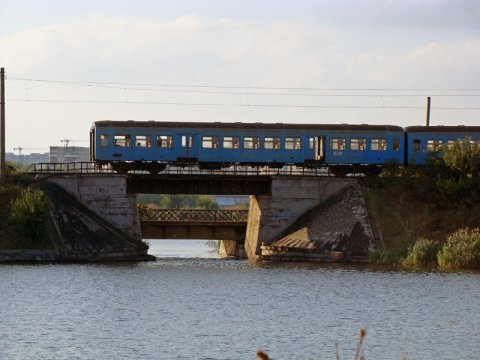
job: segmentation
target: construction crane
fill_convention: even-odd
[[[29,148],[17,147],[12,149],[15,151],[17,151],[20,153],[17,155],[21,156],[22,155],[22,151],[25,150],[45,150],[41,148]]]
[[[86,142],[86,140],[75,140],[65,139],[61,139],[60,142],[65,144],[65,147],[68,147],[69,143],[72,142]]]

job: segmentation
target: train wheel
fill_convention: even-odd
[[[111,165],[113,170],[117,173],[120,174],[125,174],[130,170],[128,164],[124,163],[112,163]]]
[[[152,175],[156,175],[161,172],[166,168],[166,164],[158,163],[152,163],[147,166],[146,167],[146,171],[147,171]]]

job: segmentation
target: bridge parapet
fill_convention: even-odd
[[[248,219],[248,210],[228,210],[206,209],[152,209],[139,206],[139,214],[141,222],[150,221],[166,222],[207,223],[214,223],[218,222],[225,223],[246,223]]]

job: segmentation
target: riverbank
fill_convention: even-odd
[[[57,186],[44,182],[27,181],[23,178],[11,177],[8,182],[0,188],[0,204],[2,211],[0,221],[0,233],[1,237],[0,248],[0,262],[94,262],[117,261],[149,261],[156,259],[148,254],[148,245],[140,239],[135,239],[117,228],[81,204],[75,199]]]
[[[307,214],[294,224],[273,243],[261,247],[264,261],[284,261],[371,262],[375,264],[401,265],[411,267],[438,267],[437,257],[456,230],[480,227],[480,205],[468,203],[462,205],[463,198],[458,198],[455,204],[442,205],[438,200],[438,192],[428,177],[385,177],[360,179],[359,183],[351,186]],[[28,184],[25,179],[18,177],[0,189],[1,223],[0,232],[0,250],[5,249],[4,255],[0,255],[0,262],[31,261],[46,262],[134,261],[154,260],[147,255],[148,247],[143,241],[133,239],[78,203],[74,198],[52,184],[30,182],[31,188],[47,195],[46,199],[33,195],[27,200],[37,199],[48,212],[47,221],[42,226],[49,231],[41,236],[36,232],[30,232],[31,237],[17,233],[29,227],[44,215],[34,215],[19,225],[15,233],[10,216],[12,204],[20,197]],[[473,239],[473,246],[467,245],[465,251],[459,251],[453,245],[448,248],[457,251],[454,256],[463,260],[468,268],[477,268],[478,247]],[[454,268],[460,261],[444,254],[443,258],[447,268]],[[412,252],[432,258],[426,261]]]

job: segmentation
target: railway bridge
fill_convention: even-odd
[[[351,186],[356,180],[347,178],[338,178],[319,173],[294,172],[291,168],[286,174],[276,170],[271,173],[259,171],[248,173],[243,172],[193,171],[189,168],[185,171],[166,172],[159,175],[139,174],[129,174],[123,175],[94,170],[90,171],[80,171],[76,168],[59,171],[42,171],[42,167],[32,170],[40,177],[44,177],[50,182],[57,184],[91,210],[136,239],[148,238],[149,236],[170,237],[175,230],[178,238],[188,238],[192,231],[199,231],[202,226],[205,233],[209,232],[215,238],[222,241],[227,256],[240,256],[237,245],[243,242],[244,256],[251,260],[261,259],[261,246],[271,244],[289,227],[301,217],[347,187]],[[137,210],[136,195],[141,193],[176,194],[249,195],[250,202],[246,224],[218,221],[200,224],[191,217],[185,221],[177,219],[161,223],[147,220],[141,221]]]

